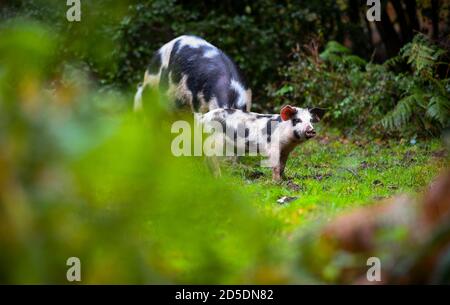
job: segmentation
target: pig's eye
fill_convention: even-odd
[[[293,124],[294,125],[295,125],[302,122],[302,120],[297,118],[296,118],[292,120]]]

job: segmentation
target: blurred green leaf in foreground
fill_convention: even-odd
[[[246,201],[246,197],[230,187],[226,180],[217,181],[212,178],[200,158],[174,158],[170,152],[170,117],[154,103],[154,111],[144,119],[131,116],[123,106],[128,102],[119,92],[100,93],[94,82],[74,63],[54,56],[54,47],[60,38],[43,25],[17,20],[1,28],[0,55],[0,283],[66,283],[66,259],[75,255],[82,261],[82,283],[198,283],[275,282],[281,279],[274,270],[273,278],[266,278],[270,272],[261,273],[257,269],[274,259],[270,249],[274,246],[272,228]]]

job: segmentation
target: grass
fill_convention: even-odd
[[[323,136],[299,146],[291,155],[286,168],[287,179],[281,183],[271,182],[271,169],[259,167],[259,159],[247,157],[239,164],[225,167],[225,171],[234,178],[236,185],[243,186],[244,190],[261,210],[279,223],[279,230],[283,233],[289,233],[313,224],[329,220],[335,215],[348,209],[369,204],[400,193],[417,193],[427,186],[446,164],[445,151],[439,139],[413,143],[406,141],[393,141],[369,140],[362,138],[347,139],[341,136],[335,131],[329,130]],[[295,197],[293,201],[281,204],[276,201],[284,196]]]

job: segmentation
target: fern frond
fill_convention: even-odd
[[[354,55],[343,56],[343,62],[347,64],[351,64],[357,66],[362,66],[362,67],[366,65],[367,63],[365,60],[358,56]]]
[[[450,100],[442,96],[433,96],[430,100],[430,101],[427,108],[426,116],[429,118],[437,121],[443,126],[447,123],[450,117]]]
[[[423,95],[420,93],[416,93],[403,98],[400,100],[395,108],[383,118],[381,122],[384,128],[392,130],[393,129],[398,129],[405,125],[411,118],[416,108],[419,106],[423,99]]]
[[[402,63],[404,59],[403,58],[402,56],[397,55],[385,61],[383,64],[386,67],[390,67],[392,68],[397,66],[401,63]]]
[[[327,44],[324,51],[319,55],[322,60],[327,61],[334,63],[338,62],[342,60],[342,55],[346,55],[351,54],[351,51],[343,45],[335,41],[331,41],[327,43]]]
[[[431,76],[438,61],[439,57],[445,53],[445,51],[439,48],[431,42],[430,42],[426,36],[422,34],[416,35],[411,43],[409,43],[403,47],[400,53],[403,58],[406,59],[407,63],[411,65],[417,75],[427,76]]]

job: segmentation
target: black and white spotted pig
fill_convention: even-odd
[[[201,116],[201,120],[202,124],[212,127],[215,135],[221,136],[220,141],[224,140],[226,144],[233,146],[236,151],[240,150],[247,153],[252,150],[257,153],[268,157],[269,164],[273,169],[273,180],[280,180],[284,173],[286,162],[290,153],[296,146],[309,139],[314,137],[316,133],[312,124],[320,121],[326,111],[318,108],[308,109],[304,109],[287,105],[281,109],[280,114],[261,114],[232,109],[216,109]],[[217,134],[218,126],[220,129]]]
[[[170,41],[161,47],[154,55],[145,73],[143,83],[139,85],[134,102],[134,110],[142,109],[142,96],[144,89],[148,86],[156,87],[165,92],[170,100],[174,101],[177,108],[183,108],[187,107],[190,111],[203,113],[216,108],[250,110],[251,104],[251,91],[244,82],[236,66],[229,57],[216,47],[201,38],[194,36],[183,35]]]

